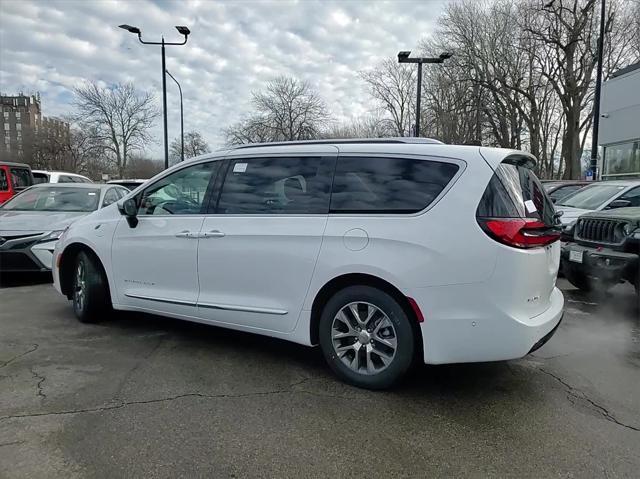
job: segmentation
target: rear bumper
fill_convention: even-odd
[[[559,288],[554,288],[551,295],[549,308],[541,314],[528,318],[521,318],[507,312],[496,309],[489,311],[470,311],[448,307],[446,313],[430,318],[427,310],[421,327],[424,349],[424,363],[435,364],[495,361],[521,358],[549,340],[562,319],[564,303],[564,298]],[[478,305],[483,303],[479,300]]]

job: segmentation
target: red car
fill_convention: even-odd
[[[24,189],[34,184],[33,177],[30,166],[26,164],[5,162],[0,162],[0,205],[2,204]]]

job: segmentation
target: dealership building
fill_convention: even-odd
[[[640,61],[614,73],[602,86],[600,128],[598,144],[603,148],[602,161],[600,167],[600,176],[602,180],[613,179],[640,178]]]

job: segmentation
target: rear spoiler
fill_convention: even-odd
[[[525,168],[533,169],[538,164],[535,156],[523,151],[507,149],[480,147],[479,150],[480,155],[484,158],[488,165],[494,170],[502,163],[507,163],[527,167]]]

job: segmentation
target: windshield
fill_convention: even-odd
[[[31,188],[16,196],[3,205],[3,210],[30,211],[49,211],[72,212],[89,212],[97,209],[100,196],[100,189],[64,187],[38,187],[36,188]]]
[[[569,196],[562,199],[557,205],[590,210],[595,210],[599,208],[605,203],[620,192],[626,188],[624,186],[614,185],[602,185],[592,185],[584,188]]]

